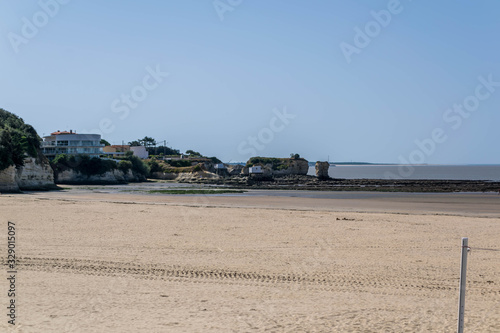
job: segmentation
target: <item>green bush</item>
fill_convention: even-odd
[[[131,155],[124,158],[118,163],[112,160],[106,160],[95,157],[90,158],[88,155],[80,155],[72,156],[74,155],[59,154],[51,163],[55,172],[60,172],[65,170],[72,169],[87,176],[104,174],[106,172],[118,169],[124,172],[131,170],[135,173],[148,178],[150,171],[149,166],[139,158]]]
[[[4,130],[0,130],[0,171],[10,166],[15,164],[14,160],[15,156],[14,151],[14,146],[12,143],[10,132]]]
[[[165,173],[185,173],[192,172],[192,171],[194,167],[190,166],[191,167],[174,167],[164,166],[161,170]]]
[[[208,157],[208,159],[209,159],[213,162],[211,163],[218,164],[222,163],[222,161],[216,157]]]
[[[259,165],[263,166],[267,164],[271,164],[273,170],[280,170],[287,169],[289,165],[289,159],[279,158],[256,157],[251,157],[245,166],[250,167],[255,165]]]
[[[276,170],[284,170],[288,169],[289,165],[287,164],[282,164],[278,165],[275,169]]]
[[[117,162],[110,160],[104,160],[97,157],[93,157],[91,158],[87,155],[82,155],[75,158],[81,160],[80,167],[81,172],[88,175],[103,174],[109,171],[111,171],[117,168]]]
[[[37,158],[41,140],[32,126],[24,123],[23,119],[5,110],[0,108],[0,171],[11,165],[21,166],[24,165],[24,159],[26,155]]]
[[[81,168],[83,174],[93,175],[98,174],[103,174],[109,171],[111,171],[117,168],[117,162],[110,160],[104,160],[97,157],[92,157],[91,159],[88,155],[84,155],[80,158],[82,158],[82,163],[80,164]]]
[[[187,150],[185,154],[190,156],[191,157],[203,157],[203,155],[202,155],[198,152],[191,150]]]
[[[134,156],[132,151],[127,151],[124,157],[115,158],[121,161],[127,161],[131,162],[132,165],[131,170],[135,173],[136,173],[145,177],[148,177],[150,173],[150,165],[151,161],[148,163],[144,162],[143,160],[136,156]]]
[[[149,177],[150,171],[149,166],[142,160],[139,157],[131,155],[127,155],[129,156],[126,156],[126,160],[130,161],[132,165],[131,169],[134,172],[145,177]]]
[[[133,166],[131,162],[126,160],[123,160],[118,163],[118,169],[125,173],[126,173],[133,168],[131,167]]]
[[[292,154],[292,158],[279,158],[257,157],[253,157],[249,159],[246,165],[248,167],[259,165],[263,166],[267,164],[271,164],[273,170],[284,170],[290,167],[292,160],[305,160],[302,158],[297,154]]]
[[[59,172],[64,171],[70,169],[75,169],[78,167],[79,163],[74,156],[63,154],[59,154],[50,162],[54,170],[54,171]]]
[[[148,162],[149,170],[150,168],[150,173],[158,172],[162,172],[163,171],[161,166],[160,165],[157,161],[153,159]]]
[[[104,160],[96,157],[92,157],[92,158],[87,155],[82,155],[72,156],[74,155],[59,154],[51,163],[53,168],[56,172],[60,172],[65,170],[72,169],[82,174],[89,176],[96,175],[100,175],[118,168],[117,163],[111,160]]]
[[[193,162],[186,160],[172,160],[167,162],[170,166],[175,167],[186,167],[191,166],[191,163]]]

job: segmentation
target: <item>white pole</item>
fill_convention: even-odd
[[[464,318],[465,302],[466,280],[466,276],[467,256],[469,248],[468,247],[468,238],[463,236],[462,241],[461,264],[460,282],[459,297],[459,302],[458,333],[463,333],[464,329]]]

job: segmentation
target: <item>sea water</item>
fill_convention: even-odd
[[[330,166],[329,173],[330,177],[334,178],[353,179],[427,179],[452,180],[483,180],[500,181],[500,165],[337,165],[335,166]],[[315,175],[315,166],[309,168],[309,175]]]

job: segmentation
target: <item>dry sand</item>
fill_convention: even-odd
[[[461,236],[468,236],[471,247],[500,249],[500,208],[497,197],[461,197],[459,207],[485,205],[486,214],[480,209],[454,212],[457,197],[443,195],[429,199],[386,200],[380,199],[352,200],[273,197],[195,197],[77,192],[69,191],[0,196],[0,207],[4,236],[0,237],[0,250],[5,265],[7,221],[15,221],[17,228],[17,253],[20,258],[17,278],[18,332],[454,332],[456,328],[460,242]],[[500,251],[473,250],[469,258],[466,309],[466,332],[500,332]],[[7,279],[0,279],[0,305],[5,313],[0,323],[0,332],[7,328]]]

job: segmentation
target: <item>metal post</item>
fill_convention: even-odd
[[[467,257],[469,248],[468,245],[468,238],[463,236],[462,241],[461,264],[460,282],[459,297],[459,302],[458,325],[458,333],[463,333],[464,329],[464,319],[465,301],[466,281],[466,277]]]

